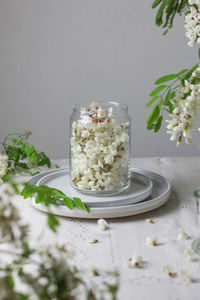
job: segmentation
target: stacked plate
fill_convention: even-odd
[[[50,187],[56,188],[64,192],[68,197],[79,197],[86,204],[90,207],[90,213],[76,209],[71,210],[69,209],[61,203],[58,207],[53,207],[51,211],[57,215],[70,217],[85,218],[112,218],[128,216],[142,213],[156,208],[164,204],[169,199],[171,191],[170,183],[165,178],[158,174],[145,170],[133,168],[131,171],[131,184],[129,188],[119,194],[111,196],[99,197],[80,193],[72,188],[69,181],[69,168],[61,168],[59,169],[53,170],[42,173],[35,176],[30,179],[29,183],[35,185],[46,185]],[[45,211],[47,210],[43,205],[35,203],[34,199],[32,199],[33,205],[38,209]]]

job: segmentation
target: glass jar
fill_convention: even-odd
[[[128,106],[124,104],[120,104],[115,102],[99,103],[94,102],[89,105],[79,104],[75,105],[71,118],[70,129],[70,181],[72,186],[78,191],[89,194],[94,194],[100,196],[104,196],[110,194],[116,194],[126,189],[130,186],[131,179],[130,170],[130,119],[128,113]]]

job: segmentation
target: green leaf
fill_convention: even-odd
[[[172,93],[171,91],[171,94],[169,96],[169,100],[173,99],[175,97],[176,93],[174,90]]]
[[[172,103],[170,101],[168,104],[169,109],[168,111],[171,115],[173,113],[174,107]]]
[[[18,276],[21,277],[23,273],[23,268],[21,266],[18,270]]]
[[[150,93],[150,95],[148,96],[152,97],[156,95],[166,88],[168,86],[166,85],[161,85],[157,87]]]
[[[13,173],[9,172],[3,176],[2,179],[4,182],[9,182],[13,177],[14,176]]]
[[[150,130],[154,129],[155,125],[154,123],[150,123],[152,124],[147,124],[147,129]]]
[[[25,143],[25,145],[24,150],[27,156],[29,157],[35,150],[33,146],[28,144],[29,143]]]
[[[160,109],[158,105],[154,106],[154,107],[147,120],[147,125],[149,126],[158,119],[160,113]]]
[[[163,103],[164,105],[168,105],[169,97],[170,99],[171,90],[170,88],[165,98]]]
[[[185,69],[181,70],[181,71],[177,73],[177,77],[178,77],[188,71],[188,69]]]
[[[185,76],[184,75],[183,80],[185,80],[189,79],[194,71],[199,67],[199,63],[195,64],[189,71],[190,72],[187,72]]]
[[[188,0],[181,0],[181,1],[178,8],[178,13],[180,14],[188,4]]]
[[[66,207],[70,208],[68,209],[73,209],[74,208],[74,204],[71,198],[67,197],[66,195],[63,199],[63,201]]]
[[[80,210],[84,210],[85,208],[83,203],[80,198],[74,197],[73,199],[75,207]]]
[[[176,8],[176,2],[178,1],[172,0],[168,0],[167,3],[166,14],[166,18],[165,22],[163,26],[163,28],[167,26],[169,22],[169,20],[173,13]]]
[[[10,184],[17,195],[21,194],[20,193],[19,189],[17,184],[13,182],[10,182]]]
[[[167,4],[167,0],[163,0],[163,1],[158,10],[156,15],[155,19],[157,26],[161,26],[163,22],[163,16],[164,10]]]
[[[26,258],[28,258],[32,253],[33,255],[34,250],[30,248],[28,243],[24,243],[23,246],[23,251],[22,256]]]
[[[29,295],[23,294],[20,293],[17,298],[17,300],[28,300],[29,299]]]
[[[152,105],[159,97],[160,96],[156,96],[152,98],[146,105],[146,107],[148,107]]]
[[[174,6],[173,11],[171,15],[170,20],[169,28],[172,28],[175,15],[176,15],[178,8],[179,0],[174,0],[175,4],[174,2]]]
[[[7,280],[8,278],[8,285],[10,289],[13,289],[15,285],[14,279],[13,276],[9,275],[8,274]]]
[[[55,232],[56,232],[57,228],[59,224],[59,222],[57,218],[51,213],[49,211],[48,216],[48,224],[51,230]]]
[[[84,207],[87,212],[90,213],[90,207],[86,204],[84,204]]]
[[[155,84],[157,85],[174,79],[177,77],[177,74],[171,74],[163,76],[156,80]]]
[[[158,132],[161,127],[163,118],[163,116],[160,116],[157,121],[155,125],[154,130],[155,133]]]
[[[155,0],[152,5],[152,8],[154,8],[160,4],[162,0]]]
[[[163,36],[164,36],[168,33],[168,29],[167,29],[163,32]]]
[[[49,169],[51,166],[51,162],[49,158],[47,156],[46,159],[46,163]]]
[[[26,184],[26,185],[21,192],[21,196],[25,197],[23,198],[26,199],[33,196],[38,190],[38,187],[33,185],[30,185]]]
[[[8,158],[8,168],[9,172],[16,173],[23,173],[34,174],[39,171],[39,166],[47,165],[50,169],[51,164],[50,159],[43,153],[45,152],[36,152],[35,147],[27,141],[31,133],[32,132],[26,131],[25,133],[9,134],[6,136],[3,142],[3,148],[4,146],[3,152],[7,154]],[[28,161],[23,162],[28,156]]]

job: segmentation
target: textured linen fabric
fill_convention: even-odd
[[[98,231],[96,220],[92,220],[69,218],[60,218],[61,225],[57,234],[52,233],[45,225],[46,221],[45,214],[32,207],[29,201],[16,197],[16,205],[19,205],[23,219],[31,224],[31,242],[36,248],[39,244],[45,246],[56,242],[64,243],[75,252],[74,262],[81,268],[88,268],[93,267],[109,269],[117,268],[120,273],[121,280],[118,298],[125,300],[138,300],[142,299],[155,300],[169,300],[173,299],[190,300],[200,300],[200,256],[197,255],[197,260],[193,262],[188,262],[184,256],[185,249],[191,247],[192,241],[196,238],[200,237],[200,213],[198,204],[193,196],[194,189],[200,186],[200,158],[188,157],[186,158],[141,158],[132,160],[132,166],[156,172],[166,177],[170,182],[172,186],[172,194],[168,202],[158,209],[139,215],[134,216],[108,220],[110,229],[104,232]],[[125,264],[129,258],[135,251],[140,255],[142,255],[145,262],[144,267],[136,269],[128,269]],[[169,264],[178,275],[173,278],[167,278],[162,270],[163,265]],[[178,229],[183,227],[191,238],[187,240],[177,241]],[[146,237],[150,235],[156,235],[158,239],[158,246],[155,247],[146,245]],[[193,279],[191,283],[183,282],[179,276],[180,270],[186,270]],[[66,160],[55,161],[62,167],[68,165]],[[94,238],[98,239],[99,243],[90,245],[87,241]],[[145,221],[148,218],[152,218],[156,223],[150,224]]]

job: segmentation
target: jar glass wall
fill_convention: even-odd
[[[130,119],[128,113],[128,106],[114,102],[98,103],[94,102],[88,105],[80,104],[76,105],[71,116],[70,133],[70,180],[73,187],[81,192],[103,196],[109,194],[116,194],[128,188],[130,184]]]

